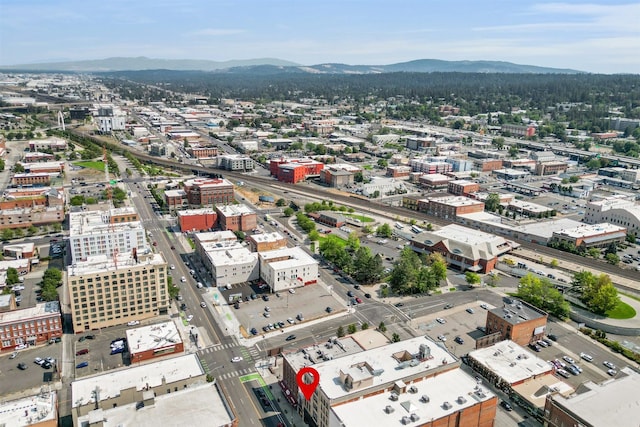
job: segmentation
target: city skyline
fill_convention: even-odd
[[[447,60],[479,60],[502,61],[547,67],[566,68],[596,73],[640,73],[640,58],[632,54],[640,49],[640,3],[622,0],[612,4],[603,0],[551,2],[539,1],[525,3],[496,0],[489,5],[467,0],[444,4],[414,0],[395,2],[375,0],[328,0],[320,4],[287,0],[264,2],[255,0],[238,2],[187,0],[177,3],[164,0],[154,1],[89,3],[72,0],[59,4],[37,0],[0,0],[0,66],[43,62],[74,61],[115,57],[146,57],[168,59],[240,60],[270,57],[308,65],[332,62],[336,63],[378,65],[428,58]]]

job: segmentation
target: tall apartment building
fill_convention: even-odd
[[[104,255],[90,257],[80,263],[74,263],[67,268],[67,284],[71,302],[71,311],[73,328],[76,333],[88,330],[118,325],[133,320],[141,320],[167,313],[169,298],[167,287],[167,263],[162,254],[147,253],[138,255],[135,251],[131,253],[123,253],[112,257]]]
[[[189,204],[196,206],[224,204],[234,203],[235,199],[233,183],[225,179],[196,178],[188,180],[184,184],[184,189]]]
[[[144,229],[136,211],[130,207],[108,209],[104,211],[86,211],[69,213],[69,244],[73,264],[87,259],[92,256],[105,255],[111,257],[114,253],[123,254],[130,254],[134,250],[138,253],[142,253],[149,248]]]
[[[243,171],[253,170],[255,167],[255,163],[253,159],[247,156],[239,155],[227,154],[218,156],[218,166],[223,169],[227,170],[236,171],[236,170]]]

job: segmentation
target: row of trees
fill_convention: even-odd
[[[14,238],[20,238],[26,235],[28,236],[32,236],[38,233],[39,229],[32,225],[26,228],[3,229],[0,236],[3,240],[10,240]],[[54,223],[50,225],[50,226],[53,231],[57,232],[61,230],[63,226],[59,223]],[[46,231],[47,227],[42,225],[39,230]]]
[[[582,302],[593,312],[599,314],[604,314],[608,311],[616,307],[620,301],[618,293],[609,276],[605,274],[596,275],[588,271],[575,273],[572,283],[572,291],[578,294]]]
[[[350,276],[359,283],[364,284],[372,284],[378,282],[381,278],[384,271],[383,262],[382,258],[380,254],[373,254],[369,248],[361,245],[355,233],[351,233],[346,245],[341,239],[335,236],[327,236],[320,244],[319,250],[323,257]]]
[[[446,278],[447,268],[446,262],[441,254],[434,252],[425,257],[421,258],[410,248],[404,248],[401,253],[399,258],[391,272],[389,280],[389,284],[392,290],[400,295],[425,293],[438,287],[441,281]]]
[[[567,318],[570,311],[570,305],[565,300],[561,292],[555,288],[553,284],[546,278],[539,277],[532,274],[528,274],[521,278],[517,296],[523,300],[562,319]]]
[[[58,299],[57,288],[62,285],[62,274],[60,270],[56,268],[48,268],[43,275],[42,282],[40,283],[41,291],[41,298],[45,301],[54,301]]]

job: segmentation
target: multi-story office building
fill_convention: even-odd
[[[277,232],[270,233],[265,233],[255,234],[248,236],[245,241],[248,243],[249,249],[253,252],[260,252],[271,251],[277,249],[285,248],[287,245],[287,239],[281,234]]]
[[[627,228],[607,223],[601,223],[599,224],[582,224],[574,228],[561,230],[553,232],[552,240],[556,242],[562,242],[572,244],[576,247],[605,247],[612,243],[622,243],[626,240]]]
[[[224,206],[217,206],[216,210],[220,227],[222,230],[241,231],[247,231],[255,229],[257,226],[257,213],[245,205],[226,205]]]
[[[218,156],[218,163],[219,167],[226,170],[237,171],[244,171],[253,170],[255,167],[255,163],[253,159],[247,156],[239,155],[228,154],[224,155]]]
[[[626,227],[628,232],[637,236],[640,229],[640,207],[632,197],[618,195],[599,200],[592,200],[587,203],[585,211],[584,222],[588,224],[595,224],[605,222]]]
[[[318,277],[318,262],[310,256],[299,247],[292,248],[285,248],[259,253],[260,267],[260,277],[270,286],[272,291],[279,291],[312,284],[317,283]]]
[[[542,339],[545,334],[548,316],[547,313],[523,301],[517,300],[510,304],[505,304],[501,307],[493,309],[487,312],[486,325],[486,330],[487,336],[497,334],[493,342],[505,340],[510,340],[519,345],[526,346],[531,343],[536,341]],[[492,344],[491,339],[487,342],[479,340],[478,347],[482,347]]]
[[[167,284],[167,263],[162,254],[148,253],[144,254],[133,252],[111,256],[101,255],[90,257],[78,263],[74,263],[67,268],[67,284],[71,302],[72,324],[76,333],[88,330],[118,325],[133,320],[141,320],[166,313],[169,303]]]
[[[188,180],[184,183],[184,189],[189,205],[196,206],[226,204],[233,203],[235,200],[233,183],[225,179],[196,178]]]
[[[86,211],[69,213],[69,244],[73,264],[87,259],[92,256],[105,255],[111,258],[114,254],[130,254],[134,251],[138,253],[142,253],[149,248],[144,229],[135,210],[130,207],[114,208],[104,211]]]
[[[451,220],[455,220],[459,215],[477,212],[483,212],[484,208],[484,203],[481,201],[462,196],[448,196],[450,197],[429,198],[426,210],[429,214],[437,217]]]
[[[62,336],[62,323],[59,303],[56,300],[51,302],[39,303],[34,307],[4,312],[0,312],[0,350],[7,350],[12,349],[19,345],[24,344],[32,346],[49,342],[50,339]]]

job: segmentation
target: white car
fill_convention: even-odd
[[[295,294],[295,289],[292,288],[288,290],[290,292],[288,293]]]
[[[132,320],[127,323],[128,326],[135,326],[140,324],[140,322],[136,320]]]
[[[439,338],[437,339],[443,342],[446,342],[447,339],[446,338],[444,335],[440,335],[436,338]]]
[[[25,289],[25,287],[21,285],[15,285],[12,287],[12,291],[21,291]]]
[[[186,279],[183,275],[180,280],[182,281],[180,282],[184,282],[182,283],[186,282]]]
[[[571,364],[575,364],[574,358],[573,360],[571,357],[565,355],[565,356],[561,357],[568,363]]]
[[[485,303],[484,303],[480,305],[480,307],[486,310],[490,309],[489,308],[487,304]]]
[[[207,307],[206,302],[205,303],[204,301],[200,303],[200,305],[202,308],[206,308]]]
[[[28,347],[28,345],[23,343],[24,344],[20,344],[15,347],[15,350],[20,350],[27,349]]]
[[[446,320],[442,318],[436,318],[436,321],[441,324],[445,324],[446,322]]]
[[[188,323],[189,322],[193,319],[194,316],[193,315],[189,315],[189,317],[188,315],[186,319]]]
[[[239,356],[236,356],[231,359],[231,362],[235,363],[243,361],[243,357]]]
[[[618,372],[614,369],[610,369],[606,371],[608,372],[607,373],[611,376],[615,376],[617,373]]]
[[[606,361],[604,361],[603,364],[604,365],[608,368],[614,370],[616,369],[616,367],[613,363]]]
[[[175,269],[175,265],[173,264],[171,264],[170,267],[171,270],[174,270]]]

